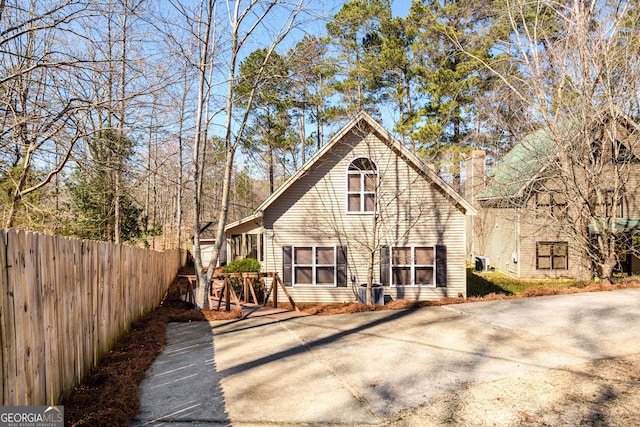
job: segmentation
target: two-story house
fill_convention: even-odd
[[[478,210],[478,215],[467,222],[471,241],[467,249],[472,261],[475,256],[485,256],[493,268],[518,278],[585,278],[599,275],[598,266],[593,258],[599,255],[586,253],[589,247],[595,248],[601,235],[598,231],[605,227],[611,232],[608,237],[615,239],[617,270],[635,274],[640,272],[640,262],[637,252],[637,236],[640,231],[640,168],[638,139],[639,129],[634,123],[626,122],[617,124],[614,138],[603,133],[608,131],[603,127],[600,138],[594,138],[583,165],[576,165],[579,159],[569,159],[576,170],[584,169],[583,177],[576,177],[568,186],[569,174],[558,172],[563,167],[559,158],[558,147],[546,129],[541,129],[527,136],[509,151],[489,174],[485,176],[485,153],[478,149],[467,154],[466,167],[467,179],[465,188],[466,196]],[[584,231],[576,227],[577,218],[590,218]]]
[[[419,300],[466,296],[465,260],[466,256],[465,216],[475,214],[475,209],[462,197],[366,113],[362,112],[347,124],[292,176],[255,210],[255,214],[226,226],[227,252],[231,259],[253,252],[261,262],[263,272],[278,272],[296,302],[337,302],[354,301],[357,297],[356,287],[371,280],[383,286],[386,297]]]

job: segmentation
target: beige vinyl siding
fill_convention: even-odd
[[[363,139],[352,132],[345,143],[338,144],[326,154],[311,172],[301,178],[279,197],[278,202],[270,205],[264,214],[266,257],[263,269],[282,273],[282,246],[326,245],[347,246],[348,277],[355,276],[355,285],[367,282],[367,248],[370,244],[373,221],[371,214],[346,213],[346,182],[348,165],[357,157],[367,157],[375,162],[380,176],[379,227],[375,258],[374,281],[379,283],[379,247],[386,245],[445,245],[447,249],[447,287],[437,288],[419,287],[385,288],[385,293],[393,298],[434,299],[450,296],[466,295],[464,213],[439,191],[437,186],[427,181],[372,133]],[[355,300],[357,291],[352,289],[350,279],[347,288],[303,287],[295,286],[288,289],[296,301],[342,302]],[[279,297],[284,301],[286,297],[280,292]]]
[[[581,266],[580,259],[568,235],[560,230],[554,222],[536,216],[535,212],[530,205],[528,209],[502,208],[484,208],[476,220],[483,220],[484,233],[476,235],[476,248],[481,247],[477,254],[489,257],[491,265],[501,272],[520,278],[560,278],[575,277]],[[537,242],[565,242],[569,243],[568,270],[540,270],[536,268],[536,248]],[[517,256],[517,263],[513,259],[514,252]]]
[[[233,227],[225,229],[226,236],[232,235],[236,235],[245,233],[250,234],[260,234],[263,230],[260,218],[253,220],[239,223],[239,224]]]
[[[529,278],[568,278],[575,277],[581,264],[579,257],[575,250],[575,246],[572,242],[567,233],[560,231],[557,224],[537,218],[531,211],[527,211],[527,213],[521,221],[521,240],[520,244],[521,250],[520,258],[521,256],[520,277]],[[568,270],[559,269],[555,270],[537,269],[536,248],[538,242],[567,242],[569,247],[568,260]]]
[[[490,265],[499,271],[516,277],[520,277],[520,273],[521,259],[514,263],[512,257],[514,253],[518,253],[519,248],[516,232],[516,213],[515,209],[492,208],[486,208],[481,210],[475,219],[476,227],[475,243],[476,255],[488,257]]]
[[[625,197],[623,203],[623,216],[629,218],[640,218],[640,164],[632,164],[630,167],[630,174],[626,186],[628,194]]]

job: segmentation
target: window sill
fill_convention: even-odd
[[[429,285],[397,285],[393,284],[389,286],[393,288],[436,288],[436,286],[435,284]]]
[[[293,284],[292,288],[293,287],[302,288],[337,288],[337,284]]]
[[[377,214],[380,212],[368,211],[346,211],[346,214],[349,215],[368,215]]]

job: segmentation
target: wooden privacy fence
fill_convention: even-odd
[[[0,230],[0,368],[2,405],[54,405],[82,379],[136,319],[158,306],[181,265],[182,257],[179,249],[157,252],[134,247],[12,230]]]

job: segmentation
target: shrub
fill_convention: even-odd
[[[223,267],[223,273],[231,273],[254,272],[260,272],[261,268],[260,262],[254,258],[243,258],[245,259],[236,260],[231,262]]]
[[[259,260],[252,258],[245,258],[243,259],[233,261],[223,267],[222,272],[225,273],[236,273],[259,272],[261,271],[261,266]],[[258,303],[262,303],[264,299],[264,288],[260,279],[255,278],[250,282],[255,292],[258,299]],[[232,278],[231,283],[235,292],[239,296],[243,289],[242,279],[237,278]],[[250,300],[248,295],[245,295],[245,300],[248,301]]]

